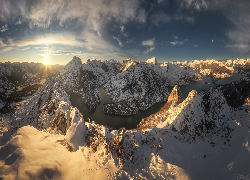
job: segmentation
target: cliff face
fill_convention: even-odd
[[[149,116],[149,117],[142,119],[142,121],[138,124],[137,129],[146,129],[150,127],[153,127],[157,125],[161,122],[166,120],[169,115],[170,115],[169,110],[171,106],[175,106],[179,104],[183,101],[183,97],[180,91],[180,87],[176,85],[173,89],[168,98],[168,100],[166,104],[156,113]]]
[[[230,128],[228,123],[233,120],[231,115],[233,112],[233,108],[228,105],[226,98],[224,98],[223,92],[219,89],[211,89],[207,92],[202,92],[198,94],[196,91],[191,91],[188,96],[184,101],[178,87],[179,86],[175,86],[172,91],[168,99],[168,101],[162,109],[156,113],[142,120],[139,125],[137,129],[145,129],[156,126],[158,128],[170,129],[173,132],[177,132],[181,141],[192,141],[198,138],[203,139],[207,136],[214,134],[224,134],[225,137],[229,137],[231,132],[232,132],[232,128]]]

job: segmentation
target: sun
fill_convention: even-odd
[[[44,55],[43,53],[44,59],[44,64],[46,65],[50,65],[50,54],[49,53],[45,53]]]

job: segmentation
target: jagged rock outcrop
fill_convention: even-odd
[[[232,107],[228,105],[226,100],[224,97],[222,92],[218,89],[211,89],[207,92],[202,92],[197,95],[196,91],[191,91],[186,99],[182,103],[175,107],[171,106],[168,111],[169,115],[164,122],[159,123],[156,127],[169,127],[171,130],[179,133],[184,141],[191,141],[196,139],[194,138],[199,138],[204,139],[204,138],[213,134],[219,135],[223,134],[223,136],[227,138],[225,139],[230,141],[230,135],[233,130],[230,127],[228,123],[233,120],[231,115],[233,111]]]
[[[175,106],[182,102],[184,100],[182,95],[180,91],[180,88],[177,84],[172,90],[172,91],[169,96],[168,99],[167,103],[156,113],[149,116],[149,117],[142,119],[142,121],[138,124],[137,129],[146,129],[150,127],[153,127],[159,124],[160,122],[165,121],[170,114],[169,112],[169,108],[173,105]]]
[[[171,130],[173,132],[177,132],[181,141],[186,141],[190,142],[198,138],[203,139],[214,134],[219,135],[226,137],[225,142],[226,144],[230,139],[230,134],[232,133],[233,129],[229,127],[229,122],[233,120],[233,116],[231,115],[234,111],[232,107],[228,105],[226,98],[224,98],[223,93],[220,88],[216,89],[211,89],[207,92],[202,92],[198,94],[196,91],[191,91],[188,96],[184,101],[179,101],[181,95],[178,90],[177,85],[172,91],[170,97],[169,95],[168,101],[162,109],[156,113],[142,120],[137,129],[145,129],[156,126],[157,127]]]

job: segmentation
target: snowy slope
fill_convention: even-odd
[[[13,63],[7,62],[5,63],[0,63],[0,109],[5,106],[5,107],[9,105],[13,99],[12,97],[16,95],[14,94],[17,93],[19,87],[26,86],[36,83],[39,83],[45,74],[44,73],[44,65],[43,65],[39,63]]]
[[[111,131],[107,128],[92,122],[84,122],[84,118],[76,108],[72,108],[67,95],[58,84],[48,79],[31,98],[19,104],[14,113],[0,120],[7,125],[1,130],[0,169],[0,178],[5,179],[57,179],[80,179],[84,178],[95,179],[229,179],[250,178],[250,148],[249,144],[250,134],[250,111],[248,96],[241,108],[235,109],[229,106],[220,88],[197,94],[194,90],[189,95],[184,101],[176,85],[168,99],[171,105],[166,110],[170,113],[153,127],[135,130],[120,129]],[[12,130],[14,134],[11,138],[4,140]],[[158,115],[167,112],[161,110]]]
[[[25,100],[18,103],[13,107],[11,112],[2,117],[2,121],[1,132],[15,132],[15,129],[27,125],[31,125],[41,130],[44,129],[51,129],[60,130],[62,133],[66,133],[67,127],[68,129],[72,120],[71,115],[71,111],[76,111],[76,109],[72,107],[67,94],[61,87],[60,84],[56,83],[51,79],[47,79],[45,83],[37,90],[31,98]]]

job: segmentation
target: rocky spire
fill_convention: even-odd
[[[180,87],[177,85],[176,84],[168,98],[168,102],[172,101],[173,102],[179,103],[183,101],[184,99],[182,93],[181,95]]]

